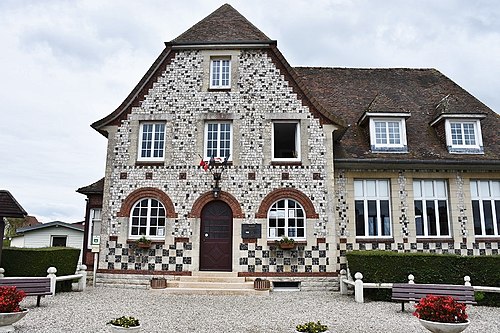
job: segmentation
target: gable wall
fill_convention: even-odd
[[[127,248],[128,218],[117,217],[121,204],[130,193],[139,188],[152,187],[164,191],[173,202],[177,218],[168,219],[166,242],[175,248],[175,237],[190,237],[196,251],[199,221],[189,217],[194,202],[204,193],[210,191],[214,182],[212,176],[198,167],[203,148],[204,123],[208,120],[219,119],[230,119],[233,124],[233,166],[223,173],[221,184],[222,190],[234,196],[241,206],[244,218],[235,222],[234,233],[240,236],[241,223],[263,223],[262,238],[258,246],[267,246],[265,237],[267,220],[254,217],[263,198],[275,189],[286,187],[296,188],[310,198],[319,218],[308,220],[307,232],[311,239],[307,246],[316,246],[315,238],[332,234],[331,226],[328,222],[328,179],[332,178],[332,174],[327,172],[326,148],[333,128],[324,129],[292,91],[287,82],[265,52],[257,50],[244,50],[234,55],[237,70],[231,91],[207,91],[205,79],[208,69],[209,54],[205,51],[179,51],[145,98],[141,107],[133,108],[132,112],[115,132],[111,131],[109,139],[105,197],[104,218],[102,233],[103,240],[108,239],[108,234],[119,235],[118,240],[109,243],[110,248]],[[271,129],[273,120],[300,120],[302,166],[271,165]],[[166,121],[166,155],[164,165],[142,165],[136,161],[140,120]],[[117,258],[117,263],[103,262],[102,266],[115,269],[145,267],[135,261],[122,265],[125,258]],[[169,265],[168,269],[180,269],[167,258]],[[239,238],[235,243],[235,252],[240,251]],[[323,255],[322,264],[324,271],[328,261]],[[288,173],[289,180],[283,180],[283,173]],[[243,263],[242,270],[248,270],[248,264]],[[149,172],[152,179],[145,179]],[[233,255],[236,262],[239,256]]]

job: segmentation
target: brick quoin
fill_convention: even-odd
[[[166,217],[171,218],[176,218],[177,216],[174,206],[171,200],[167,194],[159,189],[153,188],[144,188],[138,189],[129,194],[122,204],[121,208],[117,215],[119,217],[129,217],[131,211],[134,204],[141,199],[149,198],[153,198],[161,202],[164,206],[166,210]]]
[[[210,191],[201,195],[195,202],[192,207],[192,209],[188,216],[188,217],[193,218],[197,218],[201,217],[201,212],[204,206],[209,202],[219,200],[224,202],[228,204],[231,209],[233,214],[233,218],[244,218],[244,215],[241,209],[241,206],[237,199],[229,193],[221,191],[219,198],[215,199],[211,191]]]
[[[296,189],[290,188],[282,188],[273,191],[266,196],[262,201],[258,211],[256,214],[256,218],[267,218],[268,211],[272,204],[281,199],[292,199],[298,202],[303,208],[306,214],[306,218],[312,218],[314,219],[319,217],[319,215],[316,211],[310,199],[305,194],[300,191]]]

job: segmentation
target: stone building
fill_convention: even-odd
[[[227,3],[169,43],[134,89],[116,110],[91,126],[108,139],[105,179],[77,191],[92,197],[92,207],[87,206],[87,235],[100,226],[99,273],[156,275],[190,274],[199,271],[231,271],[239,275],[300,282],[305,286],[321,281],[329,286],[345,263],[344,252],[353,249],[447,252],[469,255],[498,253],[500,238],[500,149],[498,145],[499,116],[435,69],[392,69],[292,68],[278,49],[276,41],[270,39]],[[294,238],[296,247],[284,250],[276,243],[284,237]],[[148,250],[137,249],[136,243],[143,235],[153,242]]]

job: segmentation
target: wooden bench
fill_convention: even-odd
[[[467,304],[476,304],[474,294],[474,288],[471,286],[439,284],[418,284],[398,283],[394,283],[392,287],[392,300],[402,302],[402,310],[404,313],[404,303],[407,302],[413,301],[418,303],[421,298],[425,298],[427,295],[444,296],[452,296],[456,301]]]
[[[23,278],[11,278],[8,277],[4,278],[0,278],[0,286],[14,286],[18,288],[16,289],[23,290],[27,296],[37,296],[37,307],[41,306],[40,305],[40,300],[42,296],[48,295],[52,295],[50,288],[50,279],[45,277],[41,278],[33,278],[29,277]]]

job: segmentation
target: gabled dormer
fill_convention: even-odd
[[[375,153],[408,153],[406,130],[406,119],[412,115],[408,112],[406,112],[393,101],[384,94],[377,94],[369,105],[367,109],[359,120],[358,125],[368,127],[371,151]]]
[[[470,112],[465,104],[459,98],[447,94],[437,105],[435,115],[429,126],[434,127],[439,136],[446,144],[449,153],[464,154],[484,154],[481,126],[480,121],[487,116],[482,113]]]

